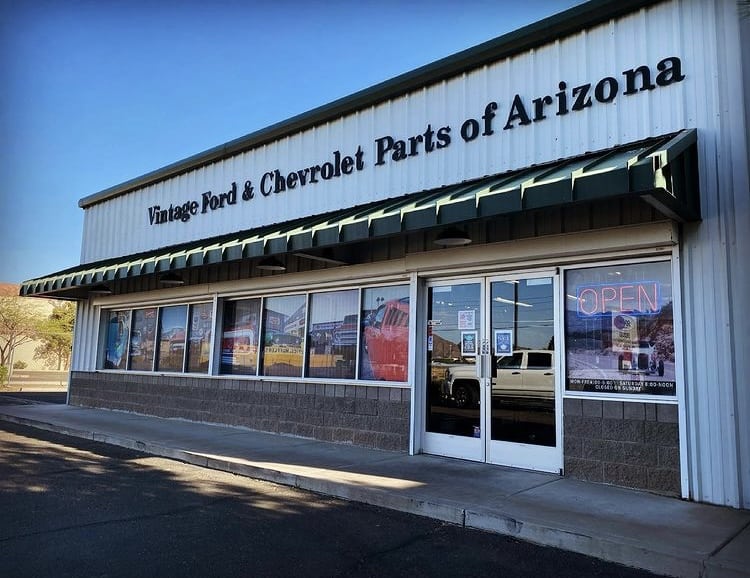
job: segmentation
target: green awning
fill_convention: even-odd
[[[20,292],[21,296],[79,297],[94,286],[124,279],[187,269],[204,265],[292,253],[309,255],[320,249],[346,243],[358,242],[544,208],[630,196],[642,199],[668,218],[683,222],[700,220],[697,169],[697,133],[694,128],[681,132],[574,158],[506,173],[468,182],[275,225],[117,259],[82,265],[41,278],[23,282]]]

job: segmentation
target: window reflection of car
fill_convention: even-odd
[[[364,347],[368,355],[374,379],[392,381],[407,381],[409,326],[409,297],[386,301],[372,314],[365,320],[364,337]]]
[[[550,399],[554,399],[554,365],[553,351],[525,350],[523,351],[514,351],[512,355],[498,358],[496,365],[496,374],[492,381],[492,396],[496,395],[529,398],[529,397]]]
[[[553,400],[555,392],[554,387],[554,352],[546,350],[516,350],[510,356],[495,357],[495,374],[492,379],[491,390],[493,397],[502,397],[510,399],[522,399]],[[478,407],[480,398],[479,380],[476,373],[476,365],[472,363],[450,365],[447,370],[442,394],[460,408]]]

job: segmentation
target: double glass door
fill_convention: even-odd
[[[426,400],[425,431],[422,445],[426,452],[537,470],[558,472],[561,467],[557,373],[558,357],[555,344],[557,285],[557,278],[553,273],[519,277],[486,277],[456,281],[436,281],[428,284]]]

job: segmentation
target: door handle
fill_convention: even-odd
[[[521,372],[519,371],[515,371],[510,374],[514,375],[520,375]]]
[[[481,380],[486,378],[486,365],[488,362],[490,350],[490,344],[488,339],[484,339],[479,342],[479,347],[475,357],[476,372],[477,378]]]

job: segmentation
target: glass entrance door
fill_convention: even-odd
[[[426,414],[423,446],[425,452],[545,471],[560,471],[562,458],[559,443],[558,394],[555,345],[557,278],[553,275],[517,277],[491,277],[453,282],[436,282],[428,285]]]
[[[559,443],[556,376],[555,315],[556,278],[552,276],[488,279],[489,316],[488,330],[491,341],[490,351],[482,360],[490,377],[490,397],[487,407],[487,422],[489,433],[487,441],[487,462],[548,471],[560,471],[562,458]]]
[[[426,429],[424,440],[424,448],[426,452],[480,461],[485,460],[485,448],[481,434],[485,419],[481,411],[486,393],[478,374],[482,367],[477,361],[482,359],[477,350],[481,346],[482,326],[485,313],[484,300],[485,279],[477,279],[451,283],[434,283],[428,286],[427,342]]]

